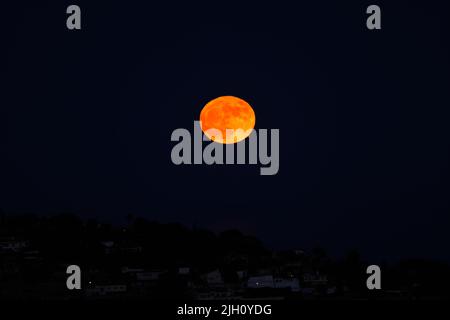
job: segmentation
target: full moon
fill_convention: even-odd
[[[218,143],[229,144],[236,143],[248,137],[251,133],[255,125],[255,114],[251,106],[245,100],[232,96],[221,96],[210,101],[204,106],[200,114],[201,129],[209,139]],[[221,135],[215,136],[211,134],[211,129],[214,129],[221,133]]]

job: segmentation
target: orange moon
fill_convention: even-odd
[[[236,143],[248,137],[251,133],[255,125],[255,113],[249,103],[237,97],[231,96],[221,96],[210,101],[204,106],[200,114],[200,119],[201,129],[210,140],[220,143],[227,144]],[[221,134],[214,135],[215,130]]]

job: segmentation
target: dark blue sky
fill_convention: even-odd
[[[449,115],[450,61],[447,7],[444,3],[419,1],[378,2],[382,9],[382,31],[368,31],[365,26],[367,2],[349,3],[334,1],[277,5],[216,3],[207,6],[181,5],[162,5],[123,2],[78,2],[82,10],[82,31],[67,31],[65,24],[67,3],[16,4],[10,10],[2,48],[7,54],[5,91],[0,98],[0,207],[7,213],[35,212],[39,213],[74,212],[85,218],[96,217],[103,221],[122,222],[128,212],[161,221],[175,221],[219,230],[237,228],[257,236],[271,246],[308,248],[319,244],[335,254],[357,247],[366,256],[381,258],[419,257],[450,258],[446,245],[450,243],[449,172]],[[255,109],[257,128],[280,128],[280,170],[277,176],[259,176],[259,166],[174,166],[170,160],[172,129],[183,127],[191,130],[204,104],[219,95],[234,95],[246,99]]]

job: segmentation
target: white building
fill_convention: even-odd
[[[103,247],[105,254],[109,254],[113,253],[114,249],[115,249],[115,245],[114,241],[102,241],[101,243]]]
[[[329,281],[328,280],[327,276],[322,274],[316,273],[305,273],[303,276],[303,281],[308,284],[313,285],[320,285],[325,284]]]
[[[140,272],[136,273],[136,279],[139,281],[155,281],[159,279],[161,275],[165,273],[165,271],[155,270],[157,271],[152,271]]]
[[[0,249],[7,250],[11,250],[16,252],[26,248],[30,245],[29,244],[27,241],[13,240],[14,239],[10,240],[2,241],[0,243]]]
[[[121,272],[124,274],[135,273],[144,272],[144,269],[138,268],[131,268],[126,266],[121,268]]]
[[[221,274],[219,270],[215,270],[213,271],[208,273],[203,276],[204,279],[209,285],[216,286],[222,285],[224,282]]]
[[[275,278],[271,275],[267,275],[261,276],[250,277],[247,283],[247,287],[255,289],[258,288],[268,288],[285,289],[289,289],[294,292],[300,291],[300,286],[298,278]]]
[[[274,280],[272,275],[267,275],[263,276],[260,276],[250,277],[247,282],[247,287],[250,288],[273,288],[275,287]]]
[[[86,293],[89,296],[102,296],[112,294],[118,294],[123,293],[127,291],[127,287],[126,285],[118,284],[113,284],[109,285],[96,285],[92,287],[87,288]]]

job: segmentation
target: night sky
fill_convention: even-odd
[[[283,248],[308,248],[319,245],[336,255],[355,248],[367,257],[393,259],[409,256],[450,260],[449,150],[450,125],[450,63],[448,5],[443,2],[414,1],[376,2],[382,9],[382,30],[370,31],[366,28],[366,7],[373,2],[317,1],[313,3],[236,5],[230,2],[211,1],[201,6],[190,3],[157,5],[150,2],[110,1],[73,2],[80,5],[82,12],[82,31],[69,31],[66,27],[66,8],[71,2],[38,2],[3,7],[7,16],[1,48],[7,55],[1,74],[7,76],[0,98],[0,209],[9,214],[30,212],[42,214],[72,212],[84,218],[97,218],[105,222],[122,223],[128,213],[163,222],[180,222],[188,226],[206,227],[217,231],[233,228],[255,235],[269,246]],[[177,128],[193,129],[193,121],[198,120],[201,109],[209,100],[222,95],[237,96],[249,101],[256,113],[256,128],[280,128],[280,170],[276,176],[259,176],[259,165],[221,166],[175,166],[170,159],[172,131]]]

